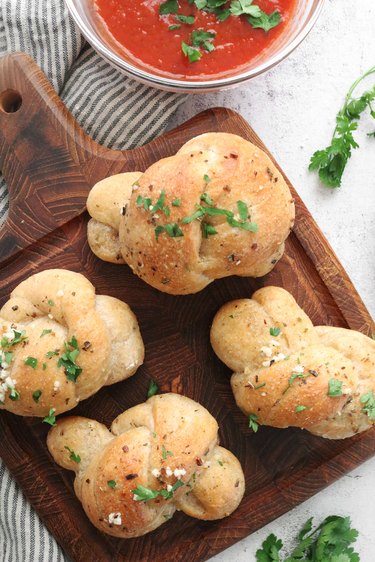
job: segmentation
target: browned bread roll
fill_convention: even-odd
[[[75,491],[93,525],[104,532],[117,537],[128,538],[143,535],[155,529],[172,517],[176,509],[198,519],[210,520],[219,519],[229,515],[237,508],[244,494],[244,476],[239,462],[233,454],[218,445],[218,426],[216,421],[204,407],[187,397],[171,393],[156,396],[126,411],[115,419],[111,427],[111,432],[103,425],[95,421],[80,417],[62,418],[49,433],[47,441],[48,448],[56,462],[67,469],[75,471]]]
[[[0,409],[5,409],[19,415],[36,416],[46,416],[51,409],[57,414],[74,408],[79,401],[93,395],[103,386],[118,382],[131,376],[143,362],[144,348],[136,317],[125,303],[112,297],[95,295],[95,288],[83,275],[65,270],[54,269],[45,271],[31,276],[14,289],[9,300],[0,311],[1,362],[0,369]]]
[[[225,364],[234,371],[231,382],[236,402],[243,412],[251,417],[252,422],[281,428],[293,426],[307,429],[314,434],[331,439],[345,438],[366,430],[375,423],[375,341],[360,333],[352,330],[327,326],[314,327],[308,317],[288,292],[278,287],[266,287],[255,292],[251,299],[243,299],[227,303],[216,313],[211,330],[211,341],[214,351]]]
[[[88,241],[94,253],[102,259],[116,263],[127,263],[138,276],[157,289],[172,294],[186,294],[198,292],[216,279],[233,275],[256,277],[267,274],[283,254],[285,241],[294,223],[294,206],[290,191],[281,173],[262,150],[239,136],[225,133],[206,133],[187,142],[174,156],[157,161],[143,173],[121,174],[102,181],[94,187],[89,196],[87,206],[92,218],[88,227]]]

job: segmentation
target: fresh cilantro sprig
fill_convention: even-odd
[[[369,76],[375,73],[375,67],[372,67],[353,83],[348,92],[343,106],[336,116],[336,126],[332,137],[331,144],[324,149],[316,151],[311,158],[309,168],[310,171],[318,171],[320,180],[323,184],[331,188],[341,187],[342,177],[347,164],[352,154],[352,149],[360,148],[353,135],[358,127],[358,123],[362,113],[368,108],[371,116],[375,119],[375,110],[372,105],[375,99],[375,86],[365,92],[359,97],[353,97],[354,92],[361,82]],[[370,137],[375,136],[373,133],[368,133]]]
[[[356,541],[358,534],[356,530],[351,528],[351,522],[349,517],[333,516],[329,516],[317,527],[313,530],[312,523],[313,519],[311,518],[307,521],[297,536],[297,544],[291,554],[285,558],[281,558],[280,553],[283,547],[282,541],[273,534],[269,535],[266,540],[262,543],[262,548],[256,551],[256,562],[358,562],[360,561],[358,553],[356,553],[351,545]]]

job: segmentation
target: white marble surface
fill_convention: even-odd
[[[375,129],[375,122],[369,116],[364,119],[357,136],[361,148],[355,151],[346,171],[342,187],[337,190],[330,190],[319,185],[316,175],[306,171],[310,156],[315,150],[328,145],[334,125],[334,118],[350,85],[361,73],[375,64],[375,0],[326,0],[326,5],[314,29],[304,42],[290,57],[268,73],[235,90],[215,94],[191,96],[176,116],[175,123],[180,123],[204,109],[219,105],[233,108],[247,119],[274,155],[294,185],[345,267],[370,312],[375,316],[375,140],[367,138],[365,132]],[[357,548],[361,556],[361,562],[373,562],[375,558],[375,503],[372,498],[375,487],[375,457],[355,471],[297,508],[212,559],[216,562],[236,561],[241,562],[254,562],[256,549],[271,531],[283,538],[288,545],[299,527],[312,515],[319,521],[325,516],[331,514],[350,515],[354,525],[360,532]],[[375,75],[369,83],[375,84]]]

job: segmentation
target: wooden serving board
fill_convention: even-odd
[[[36,65],[24,54],[15,54],[0,60],[0,165],[10,188],[10,214],[0,233],[0,304],[4,303],[12,289],[29,275],[47,268],[67,268],[86,274],[100,293],[115,296],[127,302],[137,315],[146,347],[146,362],[132,379],[104,389],[78,406],[73,413],[95,418],[108,425],[123,410],[145,400],[150,377],[154,378],[163,390],[182,393],[202,403],[219,421],[221,442],[239,457],[246,475],[246,495],[238,510],[230,517],[218,522],[202,522],[180,514],[151,534],[137,539],[119,540],[100,533],[90,524],[73,492],[72,474],[53,463],[45,444],[48,427],[38,419],[22,418],[0,411],[1,456],[44,522],[70,557],[76,562],[165,561],[197,561],[206,559],[244,537],[311,496],[375,454],[375,431],[371,430],[354,438],[335,442],[321,439],[301,430],[279,430],[263,427],[255,435],[247,428],[247,419],[236,407],[229,383],[230,372],[214,355],[209,342],[210,323],[218,308],[228,300],[249,296],[259,287],[270,284],[280,285],[290,291],[315,323],[349,327],[370,334],[371,319],[344,270],[294,189],[290,186],[296,201],[297,218],[294,230],[288,240],[284,257],[267,277],[257,280],[232,277],[215,282],[196,295],[176,297],[158,292],[134,276],[127,267],[108,264],[97,259],[87,246],[85,201],[91,186],[100,179],[119,172],[145,169],[156,160],[173,154],[190,138],[210,130],[236,133],[267,150],[251,128],[238,114],[223,108],[209,110],[141,148],[122,152],[102,148],[83,133]]]

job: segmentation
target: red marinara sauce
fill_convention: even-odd
[[[253,28],[244,16],[230,16],[225,21],[219,22],[215,14],[200,10],[187,0],[178,0],[178,14],[188,16],[193,15],[195,19],[193,26],[182,23],[179,29],[169,30],[169,26],[179,24],[173,14],[159,15],[159,8],[164,0],[94,0],[96,11],[110,34],[126,53],[128,60],[146,69],[175,78],[194,79],[211,79],[227,75],[247,66],[281,36],[293,16],[296,0],[254,0],[253,4],[258,5],[267,15],[277,11],[281,14],[281,22],[275,27],[266,32],[262,29]],[[208,53],[200,46],[201,58],[195,62],[190,62],[181,50],[182,42],[191,45],[191,33],[196,30],[203,30],[216,34],[213,43],[215,49]],[[226,8],[232,3],[228,0]]]

